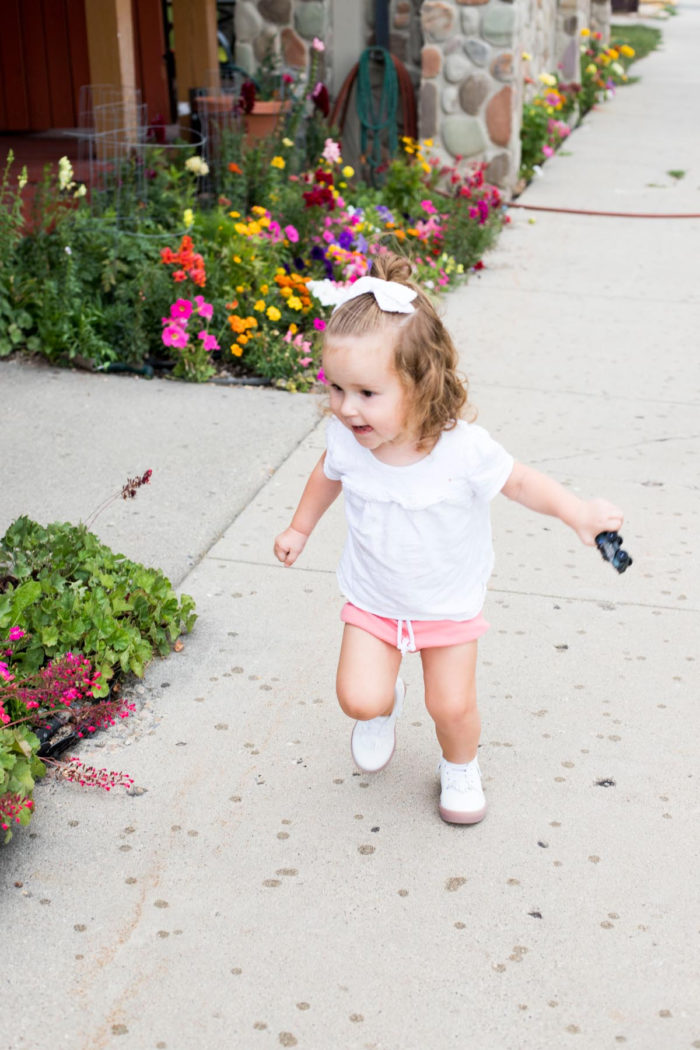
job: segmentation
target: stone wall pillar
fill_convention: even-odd
[[[326,67],[331,60],[330,44],[331,40],[331,0],[237,0],[235,14],[235,30],[236,36],[235,63],[253,75],[270,46],[279,54],[283,66],[292,70],[302,71],[309,67],[309,48],[315,36],[324,41],[327,49],[324,55]]]
[[[579,79],[580,30],[586,26],[602,32],[605,39],[609,36],[610,0],[424,0],[419,10],[423,39],[419,113],[421,138],[432,138],[438,151],[449,161],[458,156],[487,164],[486,178],[508,189],[515,185],[520,161],[520,128],[523,100],[538,90],[537,78],[540,73],[559,71],[564,80]]]

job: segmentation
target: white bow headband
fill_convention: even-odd
[[[394,313],[411,314],[415,309],[411,302],[417,297],[417,292],[411,288],[398,282],[388,281],[370,276],[363,276],[347,288],[343,290],[338,300],[336,308],[363,294],[369,293],[373,295],[380,309],[385,312]]]

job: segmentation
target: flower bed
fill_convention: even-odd
[[[580,72],[578,80],[566,82],[558,71],[541,73],[537,79],[540,89],[524,103],[521,130],[521,153],[520,184],[521,189],[535,175],[540,173],[543,163],[557,151],[573,129],[579,124],[595,105],[613,97],[617,87],[629,81],[628,69],[636,58],[647,54],[659,43],[661,32],[645,27],[612,26],[611,44],[604,45],[601,33],[583,27],[580,34]],[[633,37],[638,41],[639,54],[624,38],[635,33],[641,28],[642,35]],[[527,77],[525,82],[534,85],[534,81]],[[528,60],[530,56],[523,53],[523,59]]]
[[[384,165],[381,188],[369,186],[343,161],[337,140],[327,135],[313,166],[305,167],[307,143],[319,140],[321,93],[309,95],[313,111],[300,126],[294,106],[272,142],[245,145],[243,132],[222,137],[215,170],[193,151],[178,150],[175,163],[165,152],[150,151],[146,199],[124,187],[140,185],[142,173],[128,168],[120,173],[119,199],[89,198],[75,185],[69,163],[63,161],[57,175],[47,174],[33,228],[29,232],[22,223],[22,175],[16,180],[8,162],[0,194],[0,314],[12,320],[0,342],[0,357],[20,349],[42,354],[55,364],[77,364],[97,369],[126,366],[159,368],[179,378],[200,381],[216,376],[255,376],[291,390],[309,389],[318,374],[318,338],[330,309],[315,290],[319,281],[342,285],[368,272],[373,255],[391,246],[414,261],[419,279],[438,292],[477,267],[504,222],[499,189],[484,183],[483,170],[460,163],[445,167],[429,154],[430,144],[404,140],[400,155]]]

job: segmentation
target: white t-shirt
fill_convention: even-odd
[[[337,573],[342,593],[357,607],[380,616],[408,620],[467,620],[480,613],[494,560],[488,502],[500,491],[512,471],[514,460],[481,426],[459,421],[454,429],[443,432],[430,454],[413,464],[395,467],[384,463],[359,444],[351,432],[333,417],[326,430],[327,450],[324,467],[327,478],[342,481],[348,529],[347,539]]]

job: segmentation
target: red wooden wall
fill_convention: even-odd
[[[37,131],[78,126],[80,86],[102,81],[98,71],[91,79],[89,62],[84,0],[0,0],[0,131]],[[132,0],[136,80],[148,105],[149,120],[161,113],[168,122],[171,118],[165,59],[165,44],[161,0]]]
[[[80,85],[90,82],[86,31],[83,0],[0,0],[0,130],[44,130],[60,127],[75,127],[78,123],[78,98]]]

